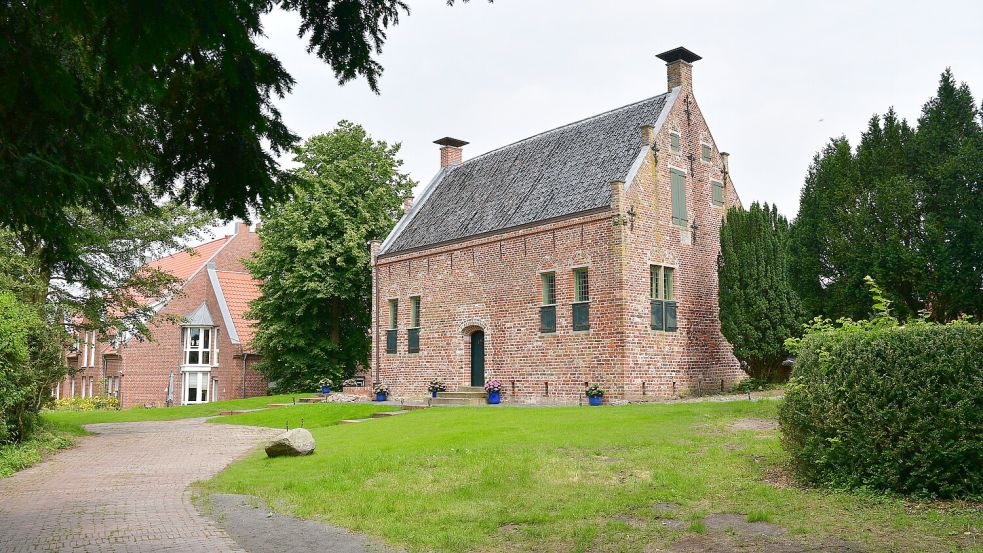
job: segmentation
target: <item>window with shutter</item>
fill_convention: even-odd
[[[724,205],[724,186],[722,182],[718,181],[711,181],[712,193],[712,206],[720,207]]]
[[[388,299],[389,313],[389,327],[386,332],[386,354],[393,354],[397,353],[397,341],[398,309],[398,299]]]
[[[671,169],[671,189],[672,221],[674,225],[687,226],[686,189],[686,180],[685,173],[676,169]]]
[[[711,157],[712,150],[710,145],[706,144],[702,144],[702,161],[710,161]]]
[[[584,330],[589,330],[590,326],[589,321],[589,287],[588,272],[587,268],[579,268],[574,270],[574,303],[572,307],[573,330],[577,331]]]
[[[674,268],[656,265],[650,265],[650,272],[651,330],[676,331],[675,313],[676,305],[674,298]]]
[[[555,272],[541,273],[542,291],[542,304],[540,310],[540,332],[545,333],[552,333],[556,331],[556,303]]]
[[[677,132],[670,132],[670,141],[671,151],[674,153],[680,153],[681,149],[681,135]]]

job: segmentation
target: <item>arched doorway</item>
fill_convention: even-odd
[[[470,334],[470,370],[471,386],[483,386],[485,378],[484,373],[485,361],[484,332],[481,330],[477,330]]]

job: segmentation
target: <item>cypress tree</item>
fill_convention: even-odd
[[[745,364],[752,377],[774,381],[781,373],[781,364],[789,354],[784,346],[784,339],[799,334],[804,317],[800,300],[789,284],[786,253],[789,225],[787,219],[778,213],[776,207],[754,202],[746,212],[735,207],[729,210],[720,232],[721,251],[718,258],[719,290],[719,303],[722,333],[733,345],[735,356]]]

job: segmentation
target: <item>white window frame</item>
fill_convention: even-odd
[[[182,367],[192,367],[207,371],[211,366],[212,334],[214,327],[194,326],[182,327]],[[191,340],[191,333],[196,330],[200,332],[199,339],[197,347],[192,347]],[[197,353],[197,361],[193,363],[189,361],[192,353]]]

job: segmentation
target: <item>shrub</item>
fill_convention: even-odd
[[[960,321],[941,326],[917,321],[901,328],[885,311],[885,316],[868,322],[843,321],[839,329],[819,319],[796,346],[799,353],[779,416],[784,446],[790,452],[794,473],[806,482],[838,488],[868,489],[904,493],[922,497],[983,498],[983,392],[983,327]]]
[[[58,399],[52,403],[55,410],[76,411],[111,410],[114,409],[119,409],[119,401],[116,397],[106,396],[92,396],[83,398],[79,397]]]

